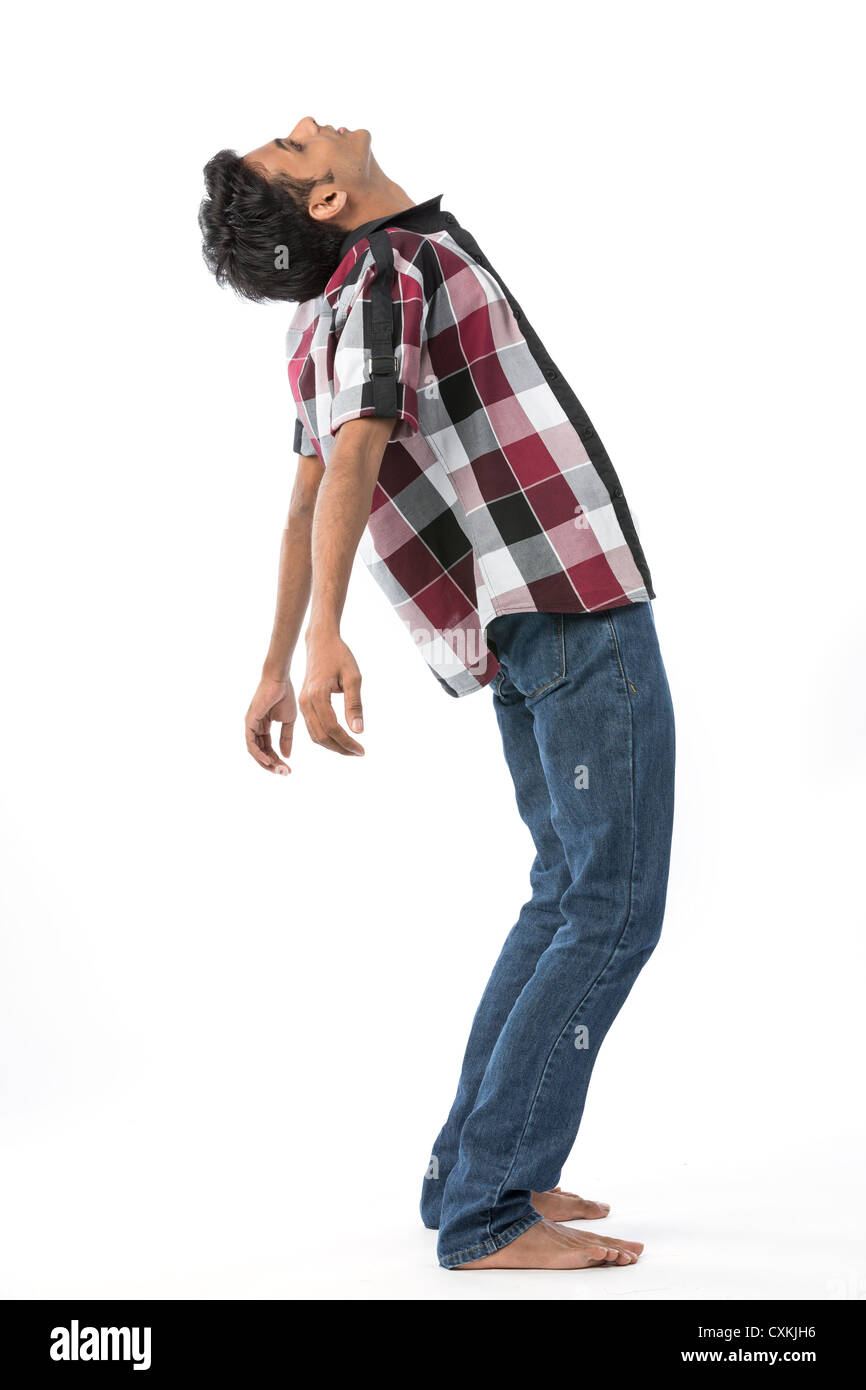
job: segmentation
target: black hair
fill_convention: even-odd
[[[316,183],[332,181],[332,172],[319,179],[299,180],[282,173],[268,177],[261,166],[247,164],[235,151],[224,149],[210,159],[204,169],[206,193],[199,210],[204,259],[220,285],[229,284],[236,293],[256,302],[273,300],[303,301],[320,295],[340,261],[339,250],[346,231],[312,219],[306,203]]]

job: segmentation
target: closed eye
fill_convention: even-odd
[[[303,152],[303,146],[299,143],[290,139],[287,141],[278,138],[274,140],[275,145],[283,149],[298,152]]]

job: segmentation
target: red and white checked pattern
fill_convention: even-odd
[[[538,349],[530,346],[501,283],[446,230],[423,233],[404,227],[385,225],[394,263],[391,291],[397,398],[395,430],[383,456],[362,555],[433,671],[451,693],[462,696],[489,683],[499,666],[484,640],[484,628],[497,615],[522,611],[593,612],[653,597],[638,541],[627,541],[622,522],[633,525],[614,473],[593,463],[575,420],[559,399]],[[377,413],[371,376],[371,293],[377,269],[368,239],[361,239],[346,254],[322,296],[299,307],[288,333],[289,377],[298,412],[301,452],[315,453],[326,466],[341,424]],[[584,434],[594,433],[584,414]]]

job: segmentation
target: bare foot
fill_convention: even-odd
[[[544,1218],[534,1224],[509,1244],[493,1254],[455,1267],[461,1271],[490,1268],[533,1269],[579,1269],[609,1265],[627,1266],[636,1262],[644,1247],[642,1243],[626,1241],[575,1230]]]
[[[575,1194],[563,1191],[558,1187],[545,1192],[531,1192],[530,1199],[533,1208],[542,1216],[556,1222],[564,1222],[576,1220],[598,1220],[607,1216],[610,1209],[609,1204],[581,1198]]]

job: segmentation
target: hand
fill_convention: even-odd
[[[271,741],[271,722],[278,722],[282,724],[279,742],[280,751],[285,759],[290,756],[294,723],[297,716],[297,706],[291,683],[287,678],[282,680],[267,677],[263,677],[251,702],[245,718],[246,740],[248,750],[257,763],[268,771],[281,775],[288,775],[291,769],[274,751]]]
[[[346,721],[355,733],[363,731],[363,718],[360,693],[361,673],[349,648],[336,633],[324,637],[311,633],[307,637],[307,668],[299,699],[300,708],[312,741],[323,747],[345,756],[363,756],[364,748],[346,732],[339,723],[331,705],[331,694],[343,692]]]

